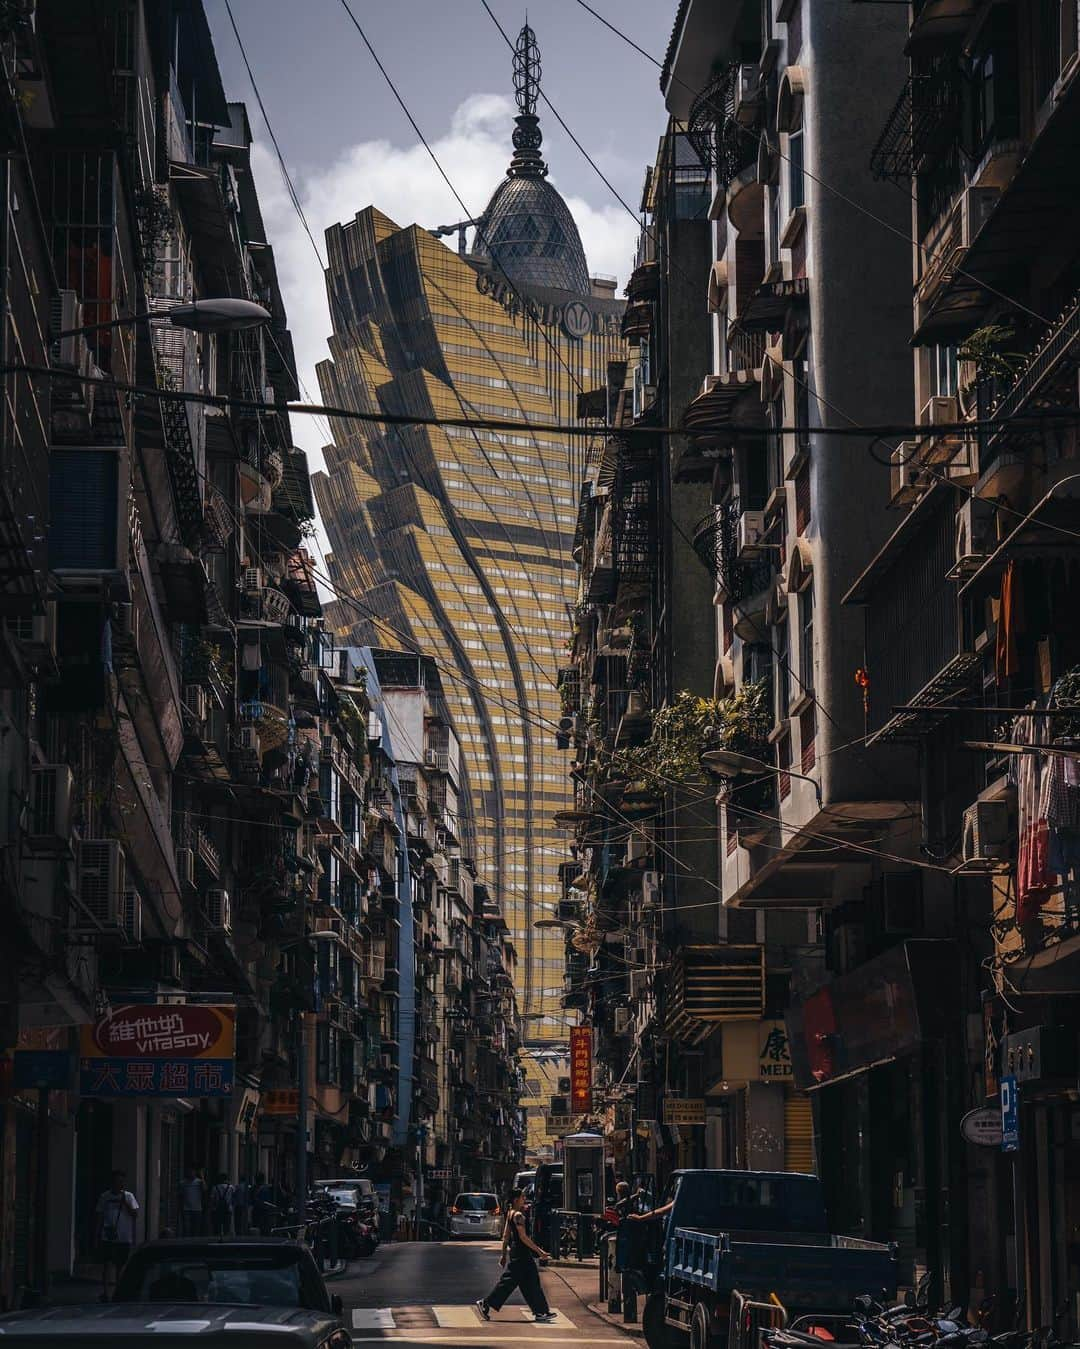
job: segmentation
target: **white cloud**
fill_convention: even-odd
[[[325,256],[323,233],[330,224],[347,221],[371,204],[402,226],[417,223],[428,228],[460,220],[463,211],[421,143],[402,147],[382,139],[357,143],[345,151],[329,167],[305,178],[289,167],[311,232]],[[253,164],[269,242],[273,245],[300,373],[307,394],[318,400],[315,364],[325,358],[330,327],[324,281],[315,254],[285,190],[273,152],[260,141],[253,147]],[[500,95],[474,94],[459,105],[444,133],[430,143],[470,213],[481,211],[509,162],[514,107],[510,99]],[[573,195],[566,200],[578,224],[591,272],[627,277],[638,228],[624,209],[615,202],[596,207]],[[305,416],[292,419],[296,443],[307,450],[313,468],[321,465],[326,424]]]

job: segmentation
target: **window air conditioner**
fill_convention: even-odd
[[[739,515],[737,534],[737,549],[740,554],[756,551],[765,530],[765,516],[763,511],[744,511]]]
[[[658,871],[649,870],[644,873],[642,884],[642,911],[646,912],[654,909],[658,906],[660,897],[660,876]]]
[[[248,594],[256,594],[263,589],[263,576],[262,569],[258,566],[247,566],[242,569],[241,586],[244,592]]]
[[[437,768],[439,763],[439,755],[437,750],[429,748],[425,752],[425,765],[430,768]]]
[[[80,841],[78,849],[78,890],[80,905],[76,920],[76,930],[95,934],[101,931],[116,933],[122,929],[123,899],[125,888],[126,859],[119,841],[112,839],[90,839]]]
[[[630,971],[628,976],[629,994],[632,1000],[641,1000],[646,996],[648,988],[647,971],[639,969]]]
[[[614,1033],[618,1035],[631,1033],[633,1025],[633,1017],[631,1007],[619,1006],[614,1009],[613,1020]]]
[[[182,885],[193,886],[195,879],[195,862],[194,851],[187,847],[181,847],[176,849],[175,853],[178,877]]]
[[[65,764],[35,766],[31,771],[28,840],[31,849],[66,847],[69,836],[73,776],[70,767]]]
[[[123,893],[121,923],[125,943],[137,946],[142,942],[142,898],[138,891],[133,889],[126,889]]]
[[[1010,849],[1010,816],[1009,801],[1002,799],[985,801],[977,801],[965,810],[963,820],[963,832],[962,853],[964,863],[977,865],[1007,859]]]
[[[919,441],[908,440],[900,443],[892,452],[890,458],[891,473],[890,488],[890,503],[895,506],[912,504],[920,495],[925,486],[926,474],[919,462]]]
[[[179,984],[181,980],[181,955],[178,946],[169,944],[159,948],[157,977],[160,982],[175,984]]]
[[[970,246],[995,207],[1001,194],[1001,188],[995,187],[968,186],[964,191],[961,203],[961,246],[966,249]]]
[[[232,931],[230,897],[228,891],[223,888],[212,888],[207,890],[204,907],[208,928],[213,931],[228,934]]]
[[[627,839],[626,852],[627,863],[631,865],[648,857],[651,851],[651,841],[640,833],[635,832]]]
[[[995,541],[995,518],[994,503],[979,497],[968,497],[961,505],[956,518],[956,546],[954,576],[964,576],[973,573],[993,550]]]

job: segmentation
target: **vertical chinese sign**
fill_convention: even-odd
[[[93,1024],[81,1027],[80,1062],[80,1090],[82,1097],[210,1097],[231,1095],[234,1081],[235,1006],[190,1005],[129,1005],[116,1008]]]
[[[589,1113],[592,1108],[592,1027],[580,1026],[571,1028],[570,1042],[571,1095],[570,1106],[571,1114]]]

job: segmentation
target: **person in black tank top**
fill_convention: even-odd
[[[490,1313],[501,1308],[516,1288],[520,1289],[536,1320],[543,1322],[554,1320],[554,1313],[550,1311],[541,1283],[536,1256],[547,1258],[547,1253],[531,1239],[525,1228],[524,1193],[523,1189],[513,1189],[511,1193],[500,1260],[504,1268],[502,1276],[487,1297],[477,1302],[477,1310],[485,1320],[490,1319]]]

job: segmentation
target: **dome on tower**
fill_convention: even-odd
[[[516,289],[555,288],[583,295],[590,294],[588,268],[578,229],[561,195],[547,180],[548,169],[539,151],[543,140],[535,110],[541,69],[534,31],[526,24],[519,36],[514,59],[515,88],[519,110],[513,137],[515,152],[505,179],[495,190],[482,216],[478,219],[471,258],[508,279]]]

